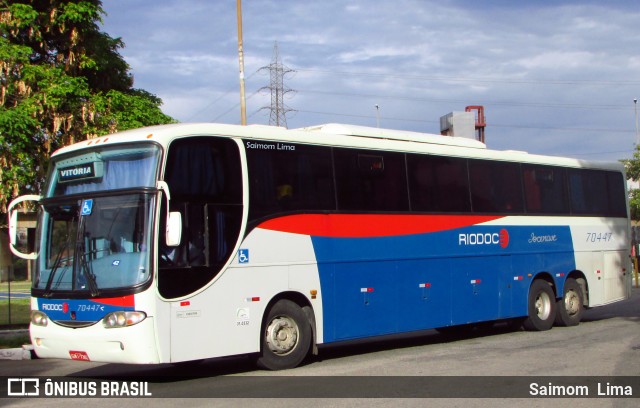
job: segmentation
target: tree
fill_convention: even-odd
[[[622,160],[626,170],[627,180],[640,181],[640,145],[637,145],[633,155],[633,158],[628,160]],[[630,216],[632,220],[640,220],[640,189],[629,189],[629,198]]]
[[[118,131],[144,126],[176,122],[160,110],[161,100],[148,92],[134,88],[130,68],[117,51],[125,46],[121,39],[111,37],[98,28],[104,13],[101,0],[70,1],[66,0],[0,0],[0,212],[6,212],[7,203],[15,196],[30,192],[40,192],[48,166],[48,158],[54,150],[75,142]]]

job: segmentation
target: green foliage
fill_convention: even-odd
[[[49,155],[60,147],[96,136],[137,127],[175,122],[160,110],[162,101],[150,93],[134,88],[128,65],[117,51],[124,46],[120,38],[115,39],[100,31],[98,24],[103,13],[100,0],[75,1],[63,0],[42,1],[32,0],[0,1],[0,212],[5,212],[8,201],[20,194],[39,192],[45,177]]]
[[[628,181],[629,180],[640,181],[640,145],[637,144],[632,159],[620,161],[624,164]],[[629,194],[629,203],[631,219],[636,221],[640,220],[640,189],[630,189]]]

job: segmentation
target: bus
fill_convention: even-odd
[[[23,196],[10,203],[9,217],[12,251],[34,261],[29,337],[39,358],[142,364],[172,363],[236,355],[254,355],[260,367],[273,370],[294,368],[321,345],[385,335],[509,321],[534,331],[579,324],[584,309],[626,299],[631,292],[630,229],[624,169],[619,163],[603,163],[487,149],[484,144],[472,139],[336,124],[290,129],[257,125],[174,124],[126,131],[77,143],[54,152],[42,196]],[[39,210],[34,248],[15,247],[15,232],[19,212],[32,199]]]

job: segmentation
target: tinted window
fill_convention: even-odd
[[[611,215],[618,217],[627,217],[627,204],[625,182],[623,175],[620,173],[610,172],[608,175],[608,183]]]
[[[411,204],[412,211],[451,212],[466,212],[470,211],[469,184],[466,160],[462,159],[421,155],[409,155],[408,160],[408,169]]]
[[[159,272],[158,285],[160,293],[166,298],[173,298],[183,296],[202,288],[216,276],[230,256],[239,236],[242,218],[242,178],[238,146],[233,140],[213,137],[196,137],[181,139],[173,142],[169,147],[165,177],[171,193],[171,211],[180,212],[182,220],[182,239],[178,246],[172,247],[166,246],[164,233],[159,236]],[[165,231],[166,202],[163,198],[161,206],[160,231]]]
[[[523,204],[520,165],[513,163],[495,162],[475,160],[469,161],[469,172],[471,183],[471,187],[472,207],[474,212],[495,213],[514,213],[523,212]]]
[[[362,211],[405,211],[409,210],[404,154],[373,151],[368,151],[349,149],[335,149],[335,162],[338,203],[339,210]]]
[[[595,170],[569,170],[569,180],[571,204],[572,213],[579,215],[608,216],[615,216],[626,217],[626,202],[624,182],[622,175],[618,173]]]
[[[569,210],[566,185],[565,173],[564,169],[542,166],[525,165],[523,168],[523,178],[525,190],[525,200],[527,213],[540,214],[568,214]]]
[[[293,144],[258,141],[244,141],[249,169],[250,219],[257,219],[270,214],[298,211],[321,210],[335,210],[335,195],[333,185],[332,158],[330,148]]]
[[[223,203],[242,203],[242,194],[241,171],[237,145],[232,140],[207,137],[197,137],[177,140],[170,145],[165,176],[165,180],[169,186],[172,199],[174,198]]]

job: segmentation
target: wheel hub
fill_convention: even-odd
[[[579,312],[579,308],[580,302],[579,295],[574,291],[570,291],[566,294],[564,303],[565,309],[570,316],[574,315]]]
[[[285,316],[280,316],[273,319],[269,324],[266,331],[266,341],[270,350],[276,354],[283,355],[287,354],[293,351],[298,343],[299,331],[298,327],[294,320]]]
[[[536,312],[538,316],[542,321],[548,319],[551,312],[551,301],[546,293],[541,293],[536,299],[535,304]]]

